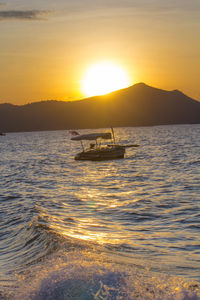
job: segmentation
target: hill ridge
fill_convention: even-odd
[[[0,104],[0,131],[4,132],[21,131],[48,130],[54,130],[76,128],[86,128],[109,127],[111,124],[115,127],[138,126],[146,126],[172,124],[200,123],[200,102],[189,97],[178,90],[167,91],[149,86],[141,82],[129,87],[104,95],[91,97],[74,101],[45,100],[37,102],[34,102],[23,105],[15,105],[7,103]]]

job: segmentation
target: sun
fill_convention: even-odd
[[[81,88],[84,95],[88,97],[96,95],[103,95],[119,89],[121,89],[130,86],[131,84],[130,80],[127,74],[123,68],[115,63],[106,61],[103,61],[96,63],[89,67],[84,75],[84,76],[81,83]]]

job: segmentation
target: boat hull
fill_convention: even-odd
[[[125,147],[117,145],[118,146],[104,148],[100,149],[95,149],[84,151],[79,153],[75,156],[75,160],[88,160],[97,161],[106,160],[119,159],[124,158],[125,151]]]

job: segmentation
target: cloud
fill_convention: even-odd
[[[49,14],[49,11],[41,10],[2,10],[4,11],[0,11],[0,18],[1,22],[3,20],[42,20],[45,18],[42,16]]]

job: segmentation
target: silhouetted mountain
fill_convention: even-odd
[[[194,100],[185,95],[181,92],[177,90],[171,91],[167,91],[151,87],[143,83],[138,83],[128,88],[122,89],[106,95],[93,97],[77,101],[66,102],[62,101],[49,101],[35,102],[30,104],[19,106],[8,104],[0,104],[0,131],[5,132],[47,130],[53,130],[74,128],[96,128],[114,126],[114,127],[139,126],[145,126],[171,124],[188,124],[200,123],[200,102]]]

